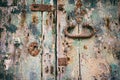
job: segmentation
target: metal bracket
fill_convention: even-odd
[[[67,66],[68,62],[67,64],[67,58],[58,58],[58,66]]]

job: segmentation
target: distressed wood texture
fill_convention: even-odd
[[[68,62],[66,63],[67,65],[62,66],[60,65],[59,67],[60,62],[58,62],[58,80],[66,80],[73,79],[77,80],[79,75],[78,76],[79,72],[78,70],[80,69],[78,68],[79,64],[78,66],[79,61],[78,52],[78,47],[80,47],[74,44],[75,43],[79,42],[76,40],[70,39],[66,37],[65,36],[63,31],[67,25],[67,13],[63,11],[58,10],[57,13],[57,31],[58,37],[57,35],[58,45],[58,50],[57,48],[58,52],[58,59],[61,58],[66,58],[69,60],[65,62]],[[65,1],[58,1],[58,5],[66,5],[64,4],[68,1],[63,0]],[[76,31],[77,33],[77,28]]]
[[[120,4],[120,0],[0,0],[0,80],[120,80],[120,8],[119,10]]]

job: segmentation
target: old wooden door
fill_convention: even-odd
[[[120,4],[119,0],[0,0],[0,80],[119,80],[120,70],[120,65],[119,61],[120,57],[120,20],[119,15],[120,11],[119,8]]]

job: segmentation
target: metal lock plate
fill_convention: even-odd
[[[67,58],[58,58],[58,66],[67,66]]]

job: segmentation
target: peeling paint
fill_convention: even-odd
[[[120,9],[119,11],[120,1],[118,0],[0,0],[0,80],[120,80],[120,26]],[[34,4],[38,4],[42,5],[53,6],[54,9],[49,11],[49,8],[38,8],[41,10],[32,11],[30,6]],[[92,33],[93,29],[94,34],[88,38],[83,38],[77,36],[81,35],[84,36]],[[70,39],[65,33],[65,29],[69,36],[73,35]],[[90,29],[83,26],[91,26],[92,30]],[[67,29],[72,27],[74,25],[74,29]]]

